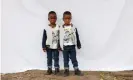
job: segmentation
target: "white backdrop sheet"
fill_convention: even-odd
[[[47,66],[46,61],[47,63],[46,54],[42,50],[41,44],[42,40],[43,29],[47,26],[48,22],[47,19],[47,15],[50,10],[53,10],[57,12],[58,16],[58,24],[62,24],[62,15],[64,11],[68,10],[72,12],[73,18],[72,22],[75,24],[79,31],[82,45],[82,49],[81,50],[77,50],[77,56],[79,63],[79,67],[81,70],[106,71],[114,71],[129,70],[133,70],[133,0],[2,0],[2,53],[1,57],[2,57],[1,68],[2,68],[1,72],[3,73],[7,73],[18,72],[27,70],[32,69],[39,69],[46,70]],[[62,53],[60,53],[60,64],[62,70],[63,68],[63,62]],[[73,69],[71,64],[70,62],[71,68],[69,69]]]

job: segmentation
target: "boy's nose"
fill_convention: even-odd
[[[65,20],[68,22],[69,22],[69,19]]]

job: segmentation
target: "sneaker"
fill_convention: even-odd
[[[55,68],[55,74],[54,72],[55,75],[59,73],[60,72],[59,68]]]
[[[52,73],[52,68],[48,68],[46,75],[47,73],[47,75],[51,75]]]
[[[67,69],[65,69],[64,73],[64,77],[69,76],[69,70]]]
[[[75,75],[82,76],[81,71],[78,69],[75,70]]]

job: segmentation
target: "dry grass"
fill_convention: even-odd
[[[59,75],[53,75],[55,74],[49,75],[45,75],[46,71],[40,70],[28,70],[28,71],[16,73],[2,74],[1,75],[1,80],[133,80],[133,71],[129,71],[115,72],[101,72],[89,71],[85,71],[83,72],[84,76],[75,76],[73,71],[70,72],[70,76],[66,77],[63,76],[63,71],[61,71]]]

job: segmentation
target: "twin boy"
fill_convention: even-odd
[[[75,74],[76,75],[81,75],[81,72],[78,67],[78,62],[76,56],[76,46],[79,50],[81,47],[81,45],[78,32],[74,25],[71,23],[72,17],[72,16],[71,12],[67,11],[66,10],[63,14],[63,18],[64,24],[60,26],[57,24],[56,23],[57,17],[56,12],[52,11],[51,10],[48,14],[48,18],[49,22],[50,22],[46,28],[46,30],[45,28],[43,34],[42,45],[43,51],[47,53],[47,64],[48,68],[47,73],[49,75],[53,73],[52,70],[52,59],[54,59],[54,67],[55,69],[54,73],[55,75],[59,73],[60,72],[59,59],[59,51],[62,51],[63,52],[64,64],[64,76],[69,76],[69,59],[71,59],[71,63],[72,62]]]

